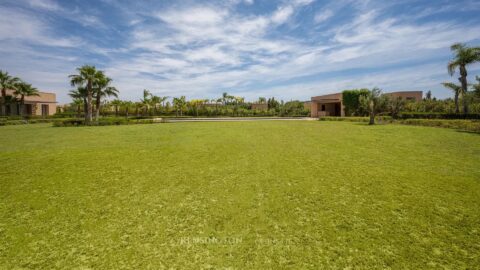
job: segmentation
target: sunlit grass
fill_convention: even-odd
[[[390,268],[474,268],[480,266],[480,136],[447,129],[393,125],[370,126],[360,123],[326,122],[264,122],[184,123],[126,126],[55,128],[43,124],[1,127],[0,158],[0,268],[133,268],[269,268]]]

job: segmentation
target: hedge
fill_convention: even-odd
[[[407,119],[398,121],[399,124],[422,126],[437,127],[457,129],[471,132],[480,133],[480,121],[476,120],[457,120],[435,119]]]
[[[379,123],[388,123],[408,125],[423,126],[434,127],[449,128],[461,130],[471,132],[480,133],[480,120],[471,120],[459,119],[455,120],[445,119],[403,119],[395,120],[389,117],[377,117],[376,120]],[[318,119],[321,121],[337,121],[360,122],[368,122],[370,118],[366,117],[322,117]]]
[[[4,119],[0,119],[0,126],[13,125],[31,124],[44,123],[54,123],[58,121],[62,121],[66,119],[63,119],[18,119],[10,119],[2,118]]]
[[[322,121],[336,121],[355,122],[369,122],[369,117],[320,117],[319,120]],[[389,116],[376,116],[375,119],[375,121],[384,122],[389,122],[393,119]]]
[[[399,119],[480,119],[480,114],[476,113],[464,114],[457,113],[459,114],[453,113],[445,113],[423,112],[401,112],[398,116]]]
[[[154,123],[154,119],[137,119],[117,118],[102,118],[98,121],[94,121],[89,125],[94,126],[99,126],[120,125],[143,124],[147,124]],[[53,126],[58,127],[86,126],[85,125],[85,120],[83,119],[68,119],[66,120],[53,122]]]

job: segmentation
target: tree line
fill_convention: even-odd
[[[426,96],[422,101],[410,102],[401,98],[390,98],[382,93],[382,90],[378,88],[372,89],[356,89],[343,91],[343,102],[347,116],[355,115],[360,116],[368,115],[370,117],[369,124],[374,124],[376,115],[383,114],[387,114],[395,118],[401,111],[420,111],[449,112],[452,106],[449,100],[437,100],[433,98],[430,91],[427,92]],[[475,63],[480,62],[480,47],[469,47],[464,44],[458,43],[451,46],[451,50],[454,55],[453,59],[447,64],[447,69],[450,76],[454,76],[458,69],[459,75],[458,80],[461,84],[456,84],[453,82],[442,82],[443,86],[453,91],[454,95],[454,113],[459,114],[460,110],[459,100],[461,99],[463,108],[463,114],[467,115],[470,111],[470,105],[474,105],[474,113],[480,113],[480,76],[475,76],[477,84],[469,84],[467,78],[467,67]]]

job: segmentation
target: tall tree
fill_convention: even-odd
[[[85,123],[89,125],[92,121],[92,113],[93,115],[92,104],[93,95],[95,85],[104,77],[103,72],[99,71],[93,66],[85,65],[77,69],[78,73],[79,74],[69,75],[71,86],[84,86],[86,91],[86,104]]]
[[[175,109],[176,113],[176,116],[178,116],[178,112],[180,112],[180,116],[183,116],[183,111],[185,108],[187,102],[186,101],[186,97],[184,96],[179,97],[181,98],[174,98],[173,101],[173,105]]]
[[[451,82],[446,82],[442,83],[443,86],[453,91],[454,93],[455,111],[455,113],[459,113],[459,95],[464,92],[463,91],[462,87]]]
[[[82,106],[84,106],[84,100],[81,98],[73,98],[71,105],[71,106],[75,106],[76,107],[77,115],[76,117],[79,118],[81,117]]]
[[[141,102],[142,106],[144,109],[144,111],[148,112],[151,102],[151,96],[152,96],[149,90],[145,89],[143,91],[143,100],[142,98],[140,102]]]
[[[99,120],[99,116],[101,107],[101,102],[102,98],[112,96],[118,98],[118,95],[119,91],[114,87],[110,85],[112,81],[112,79],[103,75],[102,73],[102,77],[98,80],[94,86],[94,91],[96,106],[96,113],[95,117],[97,121]]]
[[[475,84],[472,86],[474,90],[475,95],[478,97],[480,97],[480,77],[478,76],[476,76],[476,78],[477,84]]]
[[[25,97],[32,96],[39,96],[39,91],[35,88],[31,86],[33,85],[24,82],[20,82],[18,83],[17,83],[15,88],[14,95],[19,96],[20,96],[20,107],[21,115],[25,117]]]
[[[2,97],[1,104],[1,112],[0,110],[1,115],[6,115],[6,105],[8,104],[6,96],[6,90],[15,90],[16,88],[16,84],[20,82],[20,78],[10,76],[8,72],[0,70],[0,79],[1,99]]]
[[[85,115],[87,111],[87,93],[86,88],[82,86],[78,86],[76,90],[70,90],[69,95],[73,99],[82,99],[83,111]],[[79,113],[78,115],[80,115]]]
[[[115,114],[116,117],[118,117],[119,108],[122,104],[122,101],[118,99],[114,99],[114,100],[110,102],[110,105],[114,106]]]
[[[460,77],[458,78],[461,84],[463,96],[463,105],[464,113],[468,113],[468,101],[466,95],[468,91],[467,86],[468,88],[467,75],[468,75],[466,67],[471,64],[480,61],[480,47],[467,47],[466,44],[457,43],[453,45],[452,44],[451,49],[454,54],[454,58],[449,62],[447,67],[450,75],[453,76],[457,68],[459,69]]]
[[[228,101],[229,96],[227,92],[224,92],[222,95],[222,99],[221,97],[223,105],[226,105],[227,103],[227,99]]]
[[[386,96],[382,95],[382,91],[378,88],[375,88],[371,90],[365,95],[361,95],[359,98],[360,105],[364,110],[369,112],[370,119],[369,121],[369,125],[371,125],[375,124],[375,116],[379,113],[386,109],[387,102],[388,100]]]

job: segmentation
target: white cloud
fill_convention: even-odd
[[[46,46],[69,47],[74,47],[80,45],[81,41],[77,38],[60,38],[53,35],[51,27],[43,21],[35,17],[35,15],[30,13],[8,8],[4,8],[0,10],[0,40],[4,42],[10,40],[21,40],[29,42],[30,44],[34,44]]]
[[[316,13],[314,19],[315,23],[321,23],[331,18],[334,14],[332,10],[327,9],[320,12]]]
[[[29,5],[36,8],[39,8],[51,11],[56,11],[61,9],[60,7],[55,1],[51,0],[28,0]]]
[[[283,6],[285,7],[281,7],[273,14],[272,19],[272,21],[277,24],[282,24],[286,22],[292,14],[293,14],[294,10],[292,6]]]
[[[253,100],[260,95],[277,97],[285,99],[295,98],[306,99],[311,96],[340,90],[346,88],[379,86],[389,90],[430,89],[440,96],[450,94],[442,89],[437,82],[450,79],[446,72],[445,63],[449,58],[448,46],[455,41],[469,41],[480,39],[480,26],[445,20],[433,23],[421,23],[406,17],[385,18],[381,9],[351,1],[337,1],[331,5],[327,5],[314,16],[316,24],[331,20],[343,5],[353,4],[355,11],[347,22],[341,23],[337,21],[334,28],[313,31],[290,36],[288,32],[281,32],[285,28],[296,27],[300,22],[301,12],[311,10],[309,0],[282,1],[280,6],[267,13],[239,14],[236,9],[242,0],[232,0],[227,4],[211,4],[188,6],[176,5],[172,8],[151,11],[145,15],[138,15],[136,10],[131,11],[134,15],[125,20],[129,27],[124,34],[126,38],[122,48],[101,47],[95,44],[86,44],[89,53],[94,53],[109,59],[101,64],[121,92],[121,98],[138,99],[143,88],[148,88],[161,95],[175,96],[186,95],[190,98],[213,97],[224,90]],[[29,44],[69,47],[79,44],[74,38],[58,38],[53,30],[54,26],[34,15],[19,9],[2,10],[0,12],[0,38],[2,44],[13,48],[14,44],[24,45],[14,52],[16,56],[3,63],[16,72],[25,69],[24,75],[42,89],[66,91],[66,75],[87,60],[60,54],[29,54]],[[96,15],[85,14],[84,23],[93,26],[101,22]],[[410,68],[396,69],[391,66],[410,62]],[[37,70],[52,70],[50,77]],[[12,11],[17,20],[7,20]],[[350,74],[351,68],[362,72]],[[53,76],[60,81],[55,85]],[[434,63],[425,65],[415,62]],[[35,66],[32,70],[24,67]],[[381,71],[366,72],[370,69]],[[306,76],[309,82],[303,82]]]

